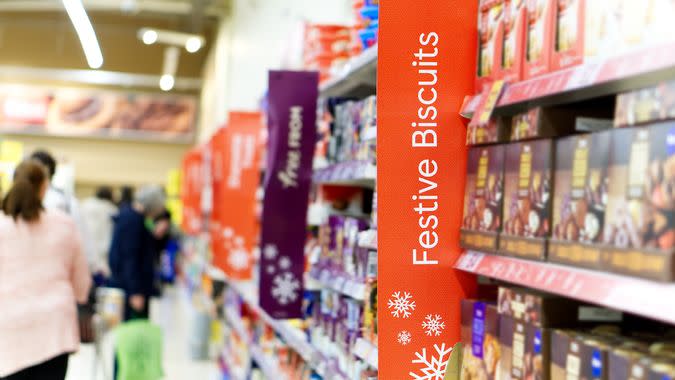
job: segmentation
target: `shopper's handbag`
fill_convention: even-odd
[[[95,312],[95,289],[92,287],[86,304],[82,305],[78,305],[78,321],[81,343],[93,343],[95,340],[95,331],[93,323]]]
[[[115,332],[116,357],[118,363],[116,380],[158,380],[162,379],[164,375],[162,367],[162,333],[161,328],[145,319],[138,319],[126,322],[118,326]]]

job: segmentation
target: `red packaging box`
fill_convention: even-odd
[[[501,72],[499,74],[505,82],[516,82],[523,79],[523,70],[525,58],[527,21],[527,10],[525,0],[505,0],[503,26],[504,24],[502,58],[500,68]]]
[[[476,90],[481,91],[493,81],[500,78],[499,74],[502,60],[502,44],[504,29],[503,21],[504,9],[504,5],[503,0],[481,0],[478,19],[478,48],[477,67]]]
[[[528,0],[527,5],[527,46],[524,73],[524,78],[527,79],[539,76],[548,73],[551,68],[551,57],[554,45],[555,10],[556,0]]]
[[[584,56],[585,28],[585,0],[557,0],[557,5],[555,9],[554,48],[552,52],[551,67],[553,71],[571,67],[582,63]]]

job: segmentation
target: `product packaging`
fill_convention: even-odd
[[[464,348],[461,376],[461,380],[495,380],[497,376],[498,365],[500,360],[499,331],[499,317],[496,304],[477,300],[461,300],[461,335]]]
[[[617,95],[614,123],[615,127],[633,126],[662,121],[675,119],[675,81],[670,81],[652,87],[624,93]]]
[[[527,0],[527,11],[528,17],[526,61],[525,59],[524,75],[525,79],[536,77],[547,73],[552,69],[550,65],[554,42],[555,14],[556,0]]]
[[[667,43],[672,43],[672,23],[675,16],[675,4],[670,0],[644,0],[640,1],[630,0],[611,0],[615,5],[615,14],[617,15],[619,36],[618,44],[615,48],[617,53],[620,54],[632,51],[641,48],[661,45]]]
[[[499,253],[529,259],[542,260],[546,259],[546,248],[547,240],[551,230],[551,223],[553,142],[549,139],[508,144],[506,148],[505,157],[504,202],[503,213],[504,218],[503,227],[499,240]]]
[[[519,288],[506,288],[502,287],[499,291],[498,306],[501,320],[500,327],[500,341],[502,345],[502,363],[500,367],[502,378],[506,378],[526,380],[534,379],[541,380],[550,380],[551,358],[551,328],[560,327],[592,326],[601,321],[606,322],[611,317],[618,321],[622,317],[620,313],[608,314],[602,309],[584,305],[574,300],[548,295]]]
[[[610,270],[618,273],[664,281],[675,280],[675,195],[673,191],[675,187],[675,121],[636,128],[612,129],[612,150],[609,174],[609,191],[604,238],[606,246],[605,252]]]
[[[577,65],[583,63],[584,51],[585,25],[586,21],[585,14],[586,0],[557,0],[557,5],[555,11],[554,48],[552,52],[551,66],[553,70],[558,70]]]
[[[548,257],[550,261],[583,267],[598,269],[603,269],[600,245],[602,241],[607,203],[608,173],[611,130],[597,133],[570,136],[556,141],[556,152],[553,199],[553,230],[548,249]]]
[[[608,353],[613,345],[618,342],[618,338],[614,338],[590,335],[571,330],[553,330],[551,340],[551,380],[590,380],[595,379],[604,380],[608,378]]]
[[[498,72],[501,66],[502,58],[502,46],[504,26],[503,24],[504,8],[503,0],[481,0],[479,5],[478,20],[478,62],[477,67],[476,90],[481,91],[491,82],[499,78]]]
[[[467,171],[463,222],[460,234],[460,243],[463,248],[474,249],[485,251],[496,251],[498,244],[498,234],[501,229],[504,177],[504,145],[494,145],[492,146],[474,147],[469,150],[467,164]]]
[[[503,38],[503,47],[501,65],[501,76],[504,81],[512,83],[523,79],[523,70],[525,58],[526,42],[527,18],[526,0],[504,0],[504,14],[503,23],[504,27]]]
[[[516,141],[537,138],[547,138],[570,135],[576,132],[587,132],[611,128],[613,101],[598,101],[590,106],[570,105],[544,108],[537,107],[513,116],[511,120],[511,140]]]
[[[598,61],[616,55],[617,51],[617,45],[619,38],[619,28],[617,14],[617,2],[614,0],[596,1],[590,0],[584,0],[584,11],[585,16],[583,49],[584,63],[589,62]]]

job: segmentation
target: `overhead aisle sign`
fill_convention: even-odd
[[[465,145],[466,129],[459,114],[465,95],[474,93],[477,1],[424,1],[382,1],[380,5],[380,20],[378,62],[378,169],[377,178],[378,200],[378,324],[379,377],[383,379],[420,379],[443,380],[453,345],[460,340],[460,300],[474,294],[476,281],[472,276],[461,273],[452,267],[461,253],[459,236],[462,214],[467,149]]]

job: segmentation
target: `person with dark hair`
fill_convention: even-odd
[[[134,198],[134,191],[133,187],[129,186],[123,186],[120,190],[120,198],[117,204],[120,209],[124,208],[125,207],[129,207],[132,205]]]
[[[49,189],[49,170],[36,160],[22,162],[15,170],[13,184],[2,201],[2,212],[0,219],[0,302],[0,380],[30,379],[51,380],[65,380],[68,363],[68,355],[78,350],[80,341],[79,336],[76,302],[86,302],[91,283],[91,279],[77,229],[71,217],[61,211],[44,209],[42,199]]]
[[[125,313],[125,320],[136,318],[147,318],[149,298],[155,293],[154,283],[155,275],[155,240],[150,231],[146,226],[146,218],[153,219],[164,210],[165,195],[160,186],[146,186],[137,191],[131,207],[121,209],[116,219],[110,249],[109,262],[111,273],[111,284],[124,290],[126,294]]]
[[[96,279],[97,284],[101,284],[103,279],[110,275],[110,270],[108,266],[108,254],[112,238],[112,234],[114,225],[114,217],[118,214],[118,210],[116,206],[113,202],[112,189],[107,186],[102,186],[97,189],[94,197],[89,197],[82,202],[82,215],[85,226],[93,244],[92,251],[92,257],[90,257],[90,268]]]
[[[71,216],[79,231],[83,245],[83,251],[92,266],[95,255],[94,256],[93,243],[87,231],[82,217],[79,203],[73,195],[63,189],[57,188],[52,182],[57,171],[57,162],[51,154],[45,150],[38,150],[33,152],[30,158],[39,162],[47,168],[49,177],[49,186],[42,202],[46,209],[55,209],[60,210]]]

